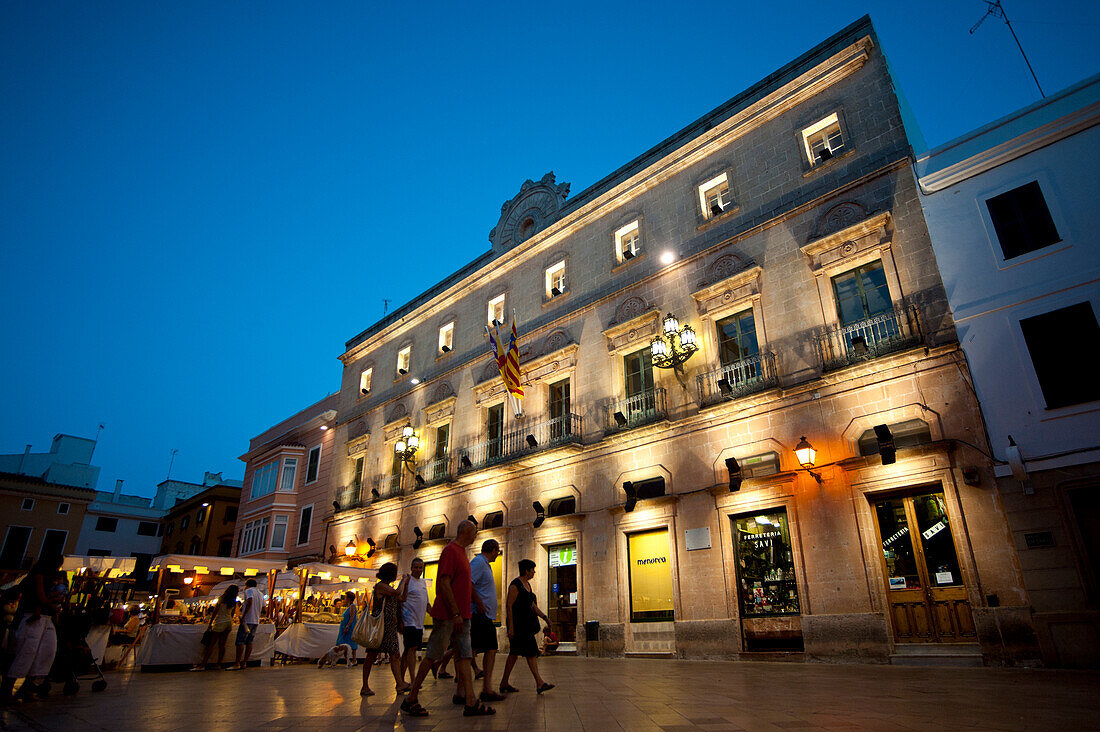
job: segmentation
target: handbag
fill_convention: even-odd
[[[384,634],[384,614],[385,598],[377,614],[369,612],[374,599],[372,594],[372,598],[365,611],[360,615],[352,632],[352,640],[358,645],[367,650],[375,650],[381,647]]]

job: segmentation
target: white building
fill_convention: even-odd
[[[927,153],[916,161],[922,203],[958,333],[973,376],[997,466],[997,481],[1017,548],[1046,662],[1060,665],[1095,664],[1100,656],[1100,591],[1100,387],[1092,354],[1100,353],[1100,232],[1100,126],[1100,79],[1100,74]]]
[[[0,455],[0,471],[19,474],[36,476],[51,483],[95,490],[98,480],[100,468],[90,464],[96,444],[96,440],[63,434],[56,434],[53,439],[49,453],[31,453],[31,445],[27,445],[23,453],[8,454]]]
[[[97,491],[96,498],[88,507],[77,544],[76,553],[82,555],[91,555],[151,558],[159,552],[161,543],[163,511],[153,507],[150,498],[121,494],[122,480],[117,480],[114,493]]]

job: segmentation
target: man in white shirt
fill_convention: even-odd
[[[428,602],[427,581],[423,577],[425,565],[422,559],[414,558],[411,564],[409,578],[407,584],[407,595],[402,607],[402,616],[404,652],[402,663],[402,683],[408,671],[410,683],[415,679],[417,668],[417,651],[423,640],[424,625]]]
[[[257,588],[256,579],[248,579],[246,583],[246,588],[244,594],[244,603],[235,642],[236,648],[236,666],[231,668],[244,669],[249,661],[263,603],[263,595]]]

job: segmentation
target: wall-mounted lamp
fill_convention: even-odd
[[[536,517],[533,523],[533,528],[539,528],[545,520],[545,510],[540,501],[536,501],[532,504],[536,513]]]
[[[419,438],[410,424],[406,424],[402,430],[402,434],[395,444],[395,455],[411,472],[415,473],[412,467],[412,463],[419,445]]]
[[[682,373],[682,364],[688,360],[698,349],[694,330],[688,325],[681,326],[678,321],[672,313],[668,313],[664,319],[662,329],[664,334],[655,336],[651,344],[652,363],[654,367],[666,369],[673,368]]]
[[[333,508],[334,512],[339,512],[340,510],[340,506],[338,501],[334,500],[332,503]]]
[[[875,433],[878,445],[878,450],[883,465],[888,465],[896,462],[896,452],[895,441],[893,436],[887,425],[875,425],[873,429]]]
[[[476,517],[472,514],[471,514],[467,516],[467,520],[471,522],[475,527],[475,528],[479,527],[478,521],[477,521]]]
[[[612,415],[618,427],[624,427],[629,423],[626,417],[621,411],[617,411]]]
[[[413,545],[414,550],[419,548],[422,544],[424,540],[423,533],[421,529],[417,526],[413,526],[413,530],[415,537]]]
[[[632,512],[636,506],[638,498],[632,481],[625,481],[622,486],[627,498],[624,508],[625,512]]]
[[[660,258],[661,264],[668,265],[675,261],[675,254],[671,251],[666,251],[661,254]]]
[[[538,448],[538,442],[536,438],[535,438],[533,434],[528,434],[526,437],[526,441],[530,448]]]
[[[377,550],[376,542],[370,537],[366,539],[369,548],[366,555],[368,559],[369,558],[373,557]]]
[[[426,482],[424,478],[418,473],[414,475],[415,485],[416,483],[417,488],[421,488],[425,486]]]
[[[194,579],[193,577],[184,577],[183,581],[185,585],[190,585],[193,583]]]
[[[345,556],[350,557],[354,556],[356,552],[356,539],[351,539],[353,540],[349,540],[344,549]]]
[[[463,468],[467,468],[467,469],[472,467],[472,463],[467,453],[461,456],[460,462]]]
[[[823,483],[821,476],[810,469],[815,465],[816,451],[803,435],[795,448],[796,457],[801,467],[805,469],[819,484]]]
[[[742,470],[735,457],[731,457],[724,460],[729,473],[729,492],[735,492],[740,489],[742,482]]]

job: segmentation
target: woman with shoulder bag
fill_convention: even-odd
[[[355,628],[354,638],[367,651],[363,667],[363,684],[360,694],[365,697],[375,694],[369,687],[369,676],[374,662],[380,653],[389,653],[391,670],[396,684],[398,694],[406,692],[410,686],[401,679],[401,661],[398,644],[400,617],[399,606],[407,597],[407,575],[395,590],[390,584],[397,579],[398,569],[396,564],[388,562],[380,567],[377,574],[378,581],[374,587],[371,599]]]
[[[227,638],[231,628],[239,589],[236,585],[230,585],[223,593],[212,609],[208,628],[204,633],[201,641],[204,647],[201,661],[189,670],[194,671],[200,671],[205,670],[208,658],[216,642],[219,648],[217,669],[221,669],[225,651]]]

